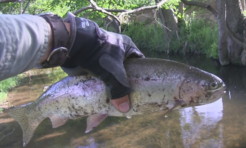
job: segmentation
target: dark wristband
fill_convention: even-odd
[[[44,14],[39,16],[43,17],[48,23],[49,23],[52,31],[52,45],[51,52],[47,60],[42,63],[41,63],[43,68],[53,67],[58,66],[63,64],[67,58],[69,53],[68,49],[69,45],[68,46],[69,40],[69,33],[66,27],[62,18],[56,15],[50,14]]]

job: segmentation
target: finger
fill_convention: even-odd
[[[130,107],[130,101],[128,95],[125,96],[120,98],[118,98],[111,100],[111,104],[119,111],[125,113],[129,111]]]

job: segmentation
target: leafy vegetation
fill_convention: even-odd
[[[3,103],[5,100],[7,96],[8,91],[17,86],[25,84],[28,84],[32,78],[33,77],[29,75],[28,72],[7,79],[2,81],[0,81],[0,103]],[[32,73],[36,73],[32,75],[34,76],[37,75],[41,77],[42,76],[44,76],[48,82],[50,84],[54,83],[58,81],[68,75],[60,68],[58,66],[57,68],[53,68],[41,70],[33,70]],[[38,81],[38,79],[35,79],[36,82],[32,82],[34,83],[44,83],[43,80],[40,80],[41,82]]]
[[[16,76],[16,77],[9,78],[0,82],[0,103],[3,103],[4,102],[6,97],[7,97],[7,93],[9,90],[17,85],[18,85],[18,81],[19,77]]]
[[[136,44],[138,46],[140,50],[145,51],[149,50],[154,51],[162,51],[165,43],[164,39],[163,41],[163,36],[164,32],[160,26],[155,24],[147,25],[139,23],[134,23],[125,27],[123,33],[126,34],[132,38],[132,39]]]
[[[217,44],[218,40],[217,35],[218,30],[216,26],[204,20],[196,19],[193,14],[188,14],[180,13],[180,0],[170,0],[160,9],[172,9],[176,17],[184,23],[179,23],[178,36],[177,38],[173,38],[167,42],[164,38],[165,34],[163,30],[163,26],[155,24],[148,24],[148,25],[137,22],[125,24],[122,28],[123,28],[123,33],[129,35],[137,45],[144,53],[148,52],[159,53],[157,52],[180,54],[185,54],[189,53],[196,54],[204,54],[210,57],[217,58]],[[89,2],[86,0],[26,0],[21,2],[13,3],[0,3],[0,13],[7,14],[18,14],[22,13],[35,14],[50,12],[63,16],[68,12],[73,12],[83,7],[89,6]],[[130,1],[122,0],[94,0],[100,7],[108,9],[132,9],[144,6],[154,5],[156,1],[152,0],[128,0]],[[0,82],[0,98],[6,97],[6,92],[20,83],[24,81],[24,78],[15,77]],[[87,10],[77,15],[79,16],[88,18],[93,20],[102,25],[103,19],[106,15],[102,13],[96,12],[92,10]],[[61,78],[65,76],[65,73],[58,69],[51,72],[47,76],[51,78],[52,82],[56,82]]]
[[[203,54],[213,58],[217,58],[218,54],[217,53],[217,44],[218,40],[217,36],[218,32],[217,27],[209,23],[204,20],[199,20],[193,19],[188,21],[180,27],[179,34],[179,38],[174,39],[170,42],[170,46],[166,45],[168,44],[163,38],[164,31],[160,26],[155,24],[149,25],[141,24],[137,23],[129,25],[124,29],[123,33],[124,33],[132,37],[133,40],[140,49],[145,52],[150,52],[150,50],[153,52],[160,51],[165,53],[182,54]]]
[[[59,67],[55,68],[52,68],[51,71],[47,76],[50,80],[50,82],[51,84],[56,82],[67,76],[67,74]]]
[[[138,22],[131,24],[127,24],[124,28],[124,33],[132,37],[141,50],[161,51],[167,53],[174,53],[183,54],[190,53],[201,54],[205,54],[209,57],[217,57],[217,41],[218,43],[217,35],[218,29],[213,25],[203,20],[198,20],[194,19],[194,14],[185,14],[180,12],[180,0],[170,0],[162,6],[162,9],[171,9],[176,17],[181,21],[186,22],[179,26],[178,38],[171,39],[171,41],[167,41],[163,38],[164,34],[163,28],[155,24],[146,25]],[[61,0],[28,0],[15,3],[0,3],[0,12],[5,13],[14,14],[18,14],[23,12],[31,14],[38,14],[42,13],[51,12],[63,16],[69,11],[73,12],[83,7],[89,6],[89,1]],[[155,5],[156,1],[152,0],[130,0],[128,1],[124,0],[94,0],[100,7],[108,9],[134,9],[143,6]],[[106,15],[102,13],[96,12],[92,10],[87,10],[77,15],[80,16],[89,18],[100,24],[103,24],[103,19]],[[185,11],[185,6],[182,11]]]
[[[246,10],[242,11],[242,14],[245,18],[246,14],[246,11],[244,11]]]
[[[173,41],[175,45],[174,44],[173,50],[179,53],[183,53],[183,54],[187,53],[198,54],[204,54],[208,56],[209,57],[217,58],[217,50],[218,36],[217,38],[218,31],[217,27],[204,20],[200,20],[192,19],[185,24],[186,25],[181,26],[180,31],[180,40]],[[184,50],[179,50],[182,49]]]

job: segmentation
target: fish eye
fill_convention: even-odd
[[[215,89],[219,87],[217,86],[219,86],[217,82],[214,82],[210,83],[210,89]]]

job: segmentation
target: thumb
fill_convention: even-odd
[[[111,104],[119,111],[125,113],[129,111],[130,109],[130,101],[128,95],[124,96],[120,98],[118,98],[111,100]]]

